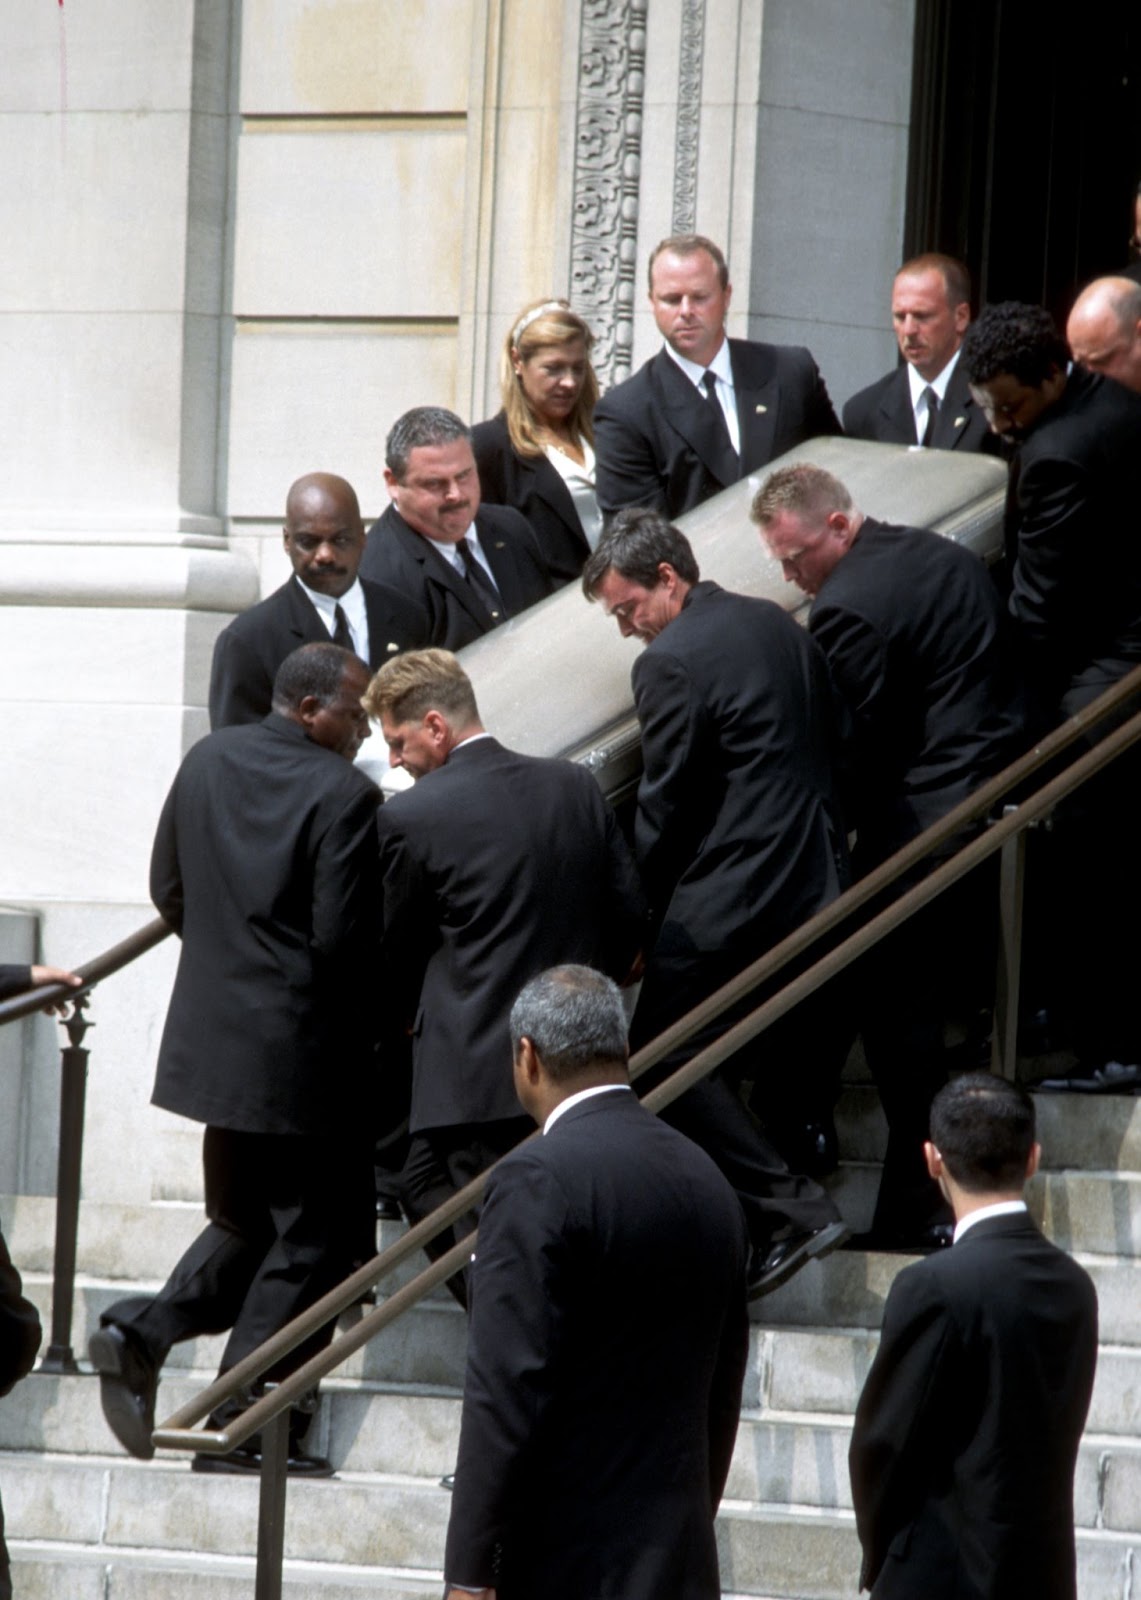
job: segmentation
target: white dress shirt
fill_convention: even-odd
[[[365,597],[359,578],[355,580],[351,588],[340,599],[313,591],[298,577],[299,584],[318,612],[332,638],[336,626],[335,613],[337,605],[341,606],[352,638],[354,651],[363,662],[369,663],[369,637]]]
[[[454,569],[465,582],[467,575],[462,557],[457,548],[456,542],[440,540],[424,535],[428,542]],[[466,531],[464,537],[471,552],[486,573],[494,588],[498,591],[498,585],[487,557],[482,548],[474,521]]]
[[[928,414],[927,388],[933,388],[941,410],[945,403],[947,389],[956,367],[960,352],[957,350],[938,375],[930,381],[923,378],[913,365],[908,364],[907,368],[911,403],[915,420],[916,440],[921,441],[926,430]]]
[[[740,426],[731,365],[729,339],[725,337],[713,360],[705,367],[691,361],[679,354],[667,343],[663,348],[699,391],[703,402],[708,403],[707,394],[703,380],[706,371],[711,371],[716,375],[717,381],[715,392],[725,416],[730,439],[735,451],[740,455]]]
[[[994,1203],[971,1212],[956,1223],[953,1236],[953,1243],[958,1243],[964,1233],[977,1223],[994,1218],[1026,1212],[1027,1208],[1024,1200],[1013,1200]]]
[[[543,1126],[542,1132],[545,1136],[557,1120],[574,1106],[601,1094],[615,1092],[633,1092],[629,1084],[608,1083],[590,1087],[572,1094],[559,1103],[548,1116]]]

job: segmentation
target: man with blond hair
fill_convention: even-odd
[[[595,411],[596,486],[600,507],[607,518],[623,507],[649,507],[674,519],[807,439],[841,432],[817,365],[807,349],[727,338],[725,323],[733,293],[727,264],[720,248],[703,235],[689,234],[665,238],[651,253],[648,269],[650,307],[665,344],[639,371],[605,395]]]
[[[413,1034],[412,1146],[405,1169],[405,1205],[413,1220],[422,1217],[519,1141],[530,1126],[515,1095],[508,1018],[511,1002],[528,979],[551,965],[570,962],[594,966],[620,980],[627,977],[640,950],[644,908],[634,863],[613,815],[590,772],[569,762],[530,757],[507,750],[482,727],[471,681],[452,653],[434,648],[397,657],[378,672],[365,695],[366,709],[380,724],[393,764],[418,781],[383,807],[379,820],[384,912],[383,956],[397,979],[385,992],[407,995]],[[460,1235],[470,1230],[470,1219],[456,1226]]]
[[[844,736],[843,791],[850,824],[857,830],[853,867],[861,877],[943,816],[1019,753],[1024,737],[1024,698],[1013,658],[1013,631],[985,567],[972,552],[930,531],[882,524],[859,511],[845,485],[818,466],[802,464],[775,471],[753,500],[752,517],[787,578],[813,599],[807,625],[828,663]],[[986,944],[977,930],[990,925],[979,902],[987,883],[977,872],[926,910],[872,957],[861,986],[865,1043],[890,1123],[889,1146],[873,1228],[878,1245],[923,1244],[928,1231],[945,1221],[938,1193],[923,1169],[920,1152],[930,1100],[947,1076],[942,1023],[954,1000],[947,978],[972,966],[963,954]],[[973,1010],[987,995],[981,973],[968,988]],[[943,848],[947,854],[966,841],[959,835]]]

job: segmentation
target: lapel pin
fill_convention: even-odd
[[[496,541],[494,547],[501,550],[506,547],[503,541]]]
[[[954,420],[954,427],[957,428],[961,427],[965,424],[966,420],[965,416],[959,415]]]
[[[756,414],[763,414],[767,412],[767,406],[763,404],[757,404],[755,408]]]
[[[386,651],[389,653],[393,653],[398,652],[400,647],[397,643],[389,641],[386,645]]]

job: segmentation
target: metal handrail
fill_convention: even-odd
[[[262,1345],[169,1418],[153,1434],[155,1446],[217,1454],[233,1450],[340,1366],[344,1360],[464,1263],[476,1239],[471,1233],[386,1301],[220,1429],[199,1430],[194,1425],[340,1313],[478,1201],[495,1166],[491,1167]],[[643,1103],[654,1112],[669,1104],[919,910],[1036,821],[1141,737],[1140,711],[1038,789],[1021,799],[1015,810],[977,836],[647,1094]],[[914,866],[975,821],[1141,691],[1141,671],[1138,667],[897,853],[658,1036],[631,1060],[630,1075],[634,1080],[878,896],[884,893]]]
[[[84,1013],[93,985],[117,972],[164,940],[174,931],[164,919],[158,917],[76,970],[81,982],[78,987],[62,983],[46,983],[0,1004],[0,1026],[20,1019],[54,1002],[67,1001],[71,1008],[62,1021],[69,1041],[61,1050],[60,1104],[50,1338],[39,1369],[44,1372],[73,1374],[79,1371],[71,1344],[83,1149],[88,1050],[82,1042],[91,1023]]]
[[[0,1026],[27,1016],[58,1000],[74,1001],[86,993],[97,983],[119,971],[175,932],[166,921],[160,917],[154,919],[106,951],[74,970],[82,981],[78,988],[61,982],[42,985],[0,1003]]]

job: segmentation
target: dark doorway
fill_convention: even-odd
[[[905,255],[936,248],[964,259],[973,271],[977,303],[1009,299],[1043,303],[1063,322],[1077,288],[1091,278],[1126,265],[1132,220],[1132,196],[1141,173],[1141,6],[1092,0],[1080,5],[1024,0],[917,0]]]

